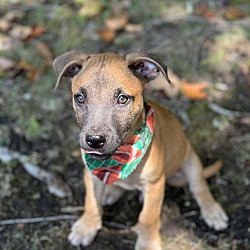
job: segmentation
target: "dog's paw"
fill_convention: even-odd
[[[135,250],[162,250],[160,233],[159,233],[158,229],[154,230],[148,231],[149,227],[146,227],[142,226],[138,223],[131,229],[138,234],[137,240],[135,246]]]
[[[204,220],[209,227],[213,228],[218,231],[226,229],[228,226],[228,217],[225,212],[222,208],[219,203],[218,204],[217,202],[207,207],[203,209],[202,209],[201,213]]]
[[[69,234],[68,239],[73,246],[80,246],[78,245],[86,246],[90,245],[93,241],[96,236],[97,232],[101,229],[101,226],[99,225],[96,226],[92,225],[88,225],[84,222],[84,218],[80,218],[79,220],[74,223],[71,229],[71,233]]]
[[[162,248],[160,242],[156,241],[143,241],[137,240],[135,247],[135,250],[162,250]]]

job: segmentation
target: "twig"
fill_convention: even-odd
[[[216,29],[221,29],[228,28],[232,29],[233,28],[244,27],[248,26],[249,22],[249,18],[245,18],[241,20],[233,21],[227,21],[221,18],[217,18],[209,20],[206,19],[198,16],[184,15],[177,15],[173,14],[165,17],[164,16],[163,22],[175,23],[188,22],[195,23],[199,23],[208,24],[216,26]]]
[[[47,184],[47,187],[50,193],[52,193],[58,197],[61,198],[68,197],[72,197],[72,193],[71,190],[67,184],[63,179],[56,175],[47,171],[32,163],[21,159],[22,164],[25,169],[30,175]]]
[[[20,224],[18,223],[23,224],[35,223],[44,222],[50,222],[64,220],[74,220],[78,218],[78,216],[70,215],[58,215],[58,216],[40,217],[32,218],[28,218],[10,219],[0,221],[0,225],[5,225]]]
[[[211,110],[222,115],[230,116],[239,117],[243,115],[241,112],[229,110],[219,106],[220,105],[218,105],[214,103],[209,103],[209,105],[208,105]]]
[[[117,222],[111,221],[110,222],[106,221],[105,220],[105,225],[109,226],[110,227],[115,227],[115,228],[124,230],[125,229],[130,229],[131,227]]]
[[[72,197],[72,192],[70,188],[64,180],[59,176],[49,172],[32,163],[31,161],[31,157],[21,154],[17,152],[13,151],[6,147],[0,147],[0,160],[4,162],[8,162],[14,159],[16,159],[20,161],[25,169],[30,175],[47,184],[47,187],[50,193],[52,193],[58,197],[61,198],[68,197]]]
[[[191,211],[181,214],[186,217],[194,216],[197,215],[197,211]]]
[[[76,207],[68,206],[70,207],[65,207],[61,208],[61,212],[66,213],[71,213],[80,212],[78,211],[83,212],[84,210],[84,206],[74,206]]]

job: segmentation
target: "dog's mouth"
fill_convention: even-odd
[[[86,150],[85,151],[92,159],[99,160],[105,160],[111,158],[114,153],[115,152],[106,153],[102,153],[98,151],[94,151]]]

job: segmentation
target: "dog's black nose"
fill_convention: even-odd
[[[97,149],[98,148],[99,148],[103,147],[104,143],[105,143],[106,139],[104,136],[100,135],[87,135],[86,137],[86,141],[89,147]]]

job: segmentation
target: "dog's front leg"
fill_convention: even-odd
[[[85,210],[82,216],[73,224],[69,238],[71,244],[75,246],[80,245],[87,246],[91,244],[95,237],[97,233],[102,227],[102,211],[101,200],[104,188],[104,184],[97,179],[92,179],[90,172],[85,167],[84,179],[86,191],[85,200]]]
[[[146,183],[144,191],[144,201],[143,208],[140,214],[138,223],[135,227],[135,231],[138,233],[138,237],[135,248],[137,250],[162,250],[161,246],[160,227],[161,226],[160,221],[160,216],[163,199],[164,195],[165,183],[165,178],[166,177],[162,176],[157,182],[153,183]]]

